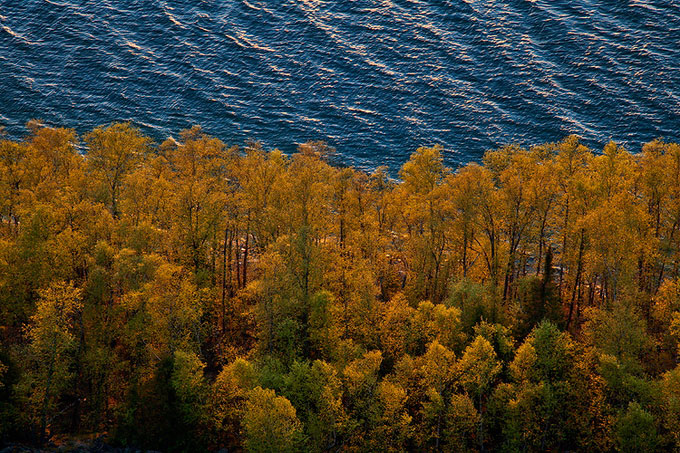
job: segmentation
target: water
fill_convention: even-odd
[[[365,169],[385,164],[398,168],[419,145],[442,144],[448,165],[479,159],[484,150],[509,142],[527,145],[579,134],[594,148],[613,138],[636,152],[642,143],[658,137],[680,140],[680,1],[568,0],[439,1],[411,0],[378,1],[138,0],[0,0],[0,122],[14,138],[25,134],[24,122],[34,117],[83,132],[99,124],[129,119],[159,140],[195,123],[232,145],[254,139],[289,152],[306,139],[324,139],[336,147],[344,161]]]

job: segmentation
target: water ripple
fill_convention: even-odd
[[[32,117],[84,131],[96,125],[117,120],[131,120],[161,139],[195,123],[232,144],[254,139],[289,152],[306,139],[327,139],[351,163],[365,168],[385,163],[396,169],[418,145],[443,143],[449,165],[476,159],[487,149],[509,141],[528,144],[558,139],[574,132],[597,148],[612,137],[637,151],[641,143],[660,136],[679,141],[680,107],[680,5],[677,0],[569,0],[469,0],[461,1],[373,0],[346,2],[311,0],[131,0],[127,2],[68,0],[0,0],[0,121],[14,137],[25,133],[24,123]]]

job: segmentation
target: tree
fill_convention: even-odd
[[[298,416],[303,424],[306,437],[308,441],[307,445],[309,449],[317,451],[335,448],[341,444],[347,421],[347,417],[342,402],[342,383],[335,368],[329,363],[319,360],[310,363],[296,362],[290,367],[289,373],[285,376],[281,392],[291,403],[296,408]]]
[[[361,357],[349,363],[343,371],[344,401],[350,418],[349,423],[349,444],[357,448],[365,443],[367,435],[375,425],[379,416],[379,407],[376,401],[376,393],[379,382],[379,371],[383,359],[380,351],[371,351],[366,353]]]
[[[336,349],[340,340],[340,330],[336,324],[334,309],[335,302],[333,296],[327,292],[323,291],[315,294],[310,301],[309,328],[310,356],[317,357],[326,360],[336,358]]]
[[[672,370],[667,372],[662,376],[661,385],[661,396],[662,400],[661,404],[663,424],[676,448],[680,447],[680,367],[677,367]]]
[[[614,356],[633,372],[639,368],[639,361],[645,354],[651,346],[644,321],[637,314],[631,304],[617,303],[611,311],[594,308],[587,309],[585,314],[586,322],[583,328],[584,339],[604,353]]]
[[[120,190],[126,176],[144,160],[149,151],[150,139],[142,135],[141,131],[128,123],[114,123],[107,127],[100,127],[96,128],[85,136],[85,141],[88,147],[88,163],[94,176],[101,179],[103,186],[103,200],[108,203],[111,214],[115,217],[119,216],[118,201]]]
[[[171,379],[171,383],[179,403],[178,408],[188,425],[195,426],[204,423],[207,416],[207,393],[208,389],[204,374],[204,370],[205,366],[194,352],[175,351],[174,355],[173,370]]]
[[[409,440],[413,434],[412,419],[406,409],[407,392],[398,385],[388,381],[381,381],[378,386],[376,394],[379,414],[375,424],[369,434],[370,438],[364,448],[375,451],[379,450],[391,452],[400,452],[406,450]]]
[[[505,430],[513,435],[507,435],[509,443],[515,442],[515,448],[544,450],[550,448],[564,448],[574,439],[569,437],[569,425],[564,424],[565,415],[573,413],[572,405],[578,399],[571,391],[572,372],[574,365],[574,345],[568,333],[562,332],[553,324],[544,320],[532,332],[518,349],[510,366],[510,372],[515,384],[505,387],[498,397],[509,398],[504,404],[506,413]]]
[[[21,391],[25,392],[32,416],[39,420],[39,437],[42,443],[46,440],[47,431],[53,420],[49,415],[59,413],[56,409],[63,392],[69,389],[73,376],[71,366],[75,358],[76,334],[76,326],[82,309],[81,292],[70,283],[55,282],[41,292],[35,313],[26,329],[26,335],[29,342],[27,352],[27,369],[31,371],[26,376],[25,381],[21,383]]]
[[[170,169],[169,175],[172,186],[172,234],[176,238],[173,242],[180,245],[179,256],[188,258],[188,263],[193,269],[198,281],[204,287],[208,280],[214,282],[216,278],[216,253],[218,238],[218,229],[221,230],[223,213],[227,202],[227,189],[228,165],[236,149],[226,150],[224,143],[203,133],[200,127],[196,126],[188,130],[182,131],[180,135],[181,142],[168,140],[161,145],[161,149]],[[247,241],[246,254],[243,262],[244,276],[247,263]]]
[[[247,360],[239,358],[223,368],[216,378],[212,386],[210,398],[210,409],[209,413],[217,433],[217,440],[218,444],[240,445],[241,420],[249,392],[259,384],[258,370]]]
[[[444,444],[449,450],[468,451],[473,451],[476,444],[478,433],[478,427],[481,421],[480,415],[475,407],[474,403],[467,394],[454,394],[451,397],[446,417],[446,426],[444,430]]]
[[[20,222],[20,213],[17,211],[20,206],[20,190],[23,188],[27,169],[24,164],[26,157],[25,147],[23,147],[19,144],[11,141],[2,139],[0,143],[0,203],[1,223],[10,235],[17,233]]]
[[[460,351],[462,345],[465,339],[460,323],[461,312],[458,308],[452,307],[447,307],[442,304],[433,304],[427,300],[418,304],[417,309],[413,312],[410,323],[411,353],[422,354],[430,342],[436,340],[446,347],[455,351]]]
[[[557,288],[556,288],[552,278],[552,249],[549,247],[546,253],[545,269],[541,278],[534,276],[529,276],[520,280],[519,285],[518,296],[520,307],[520,311],[516,325],[517,335],[519,338],[526,336],[540,321],[547,320],[558,325],[562,325],[562,307]]]
[[[445,252],[449,241],[445,227],[450,215],[450,210],[446,202],[446,192],[439,187],[445,175],[440,146],[432,148],[419,148],[402,167],[400,174],[405,183],[396,191],[403,191],[404,204],[402,214],[410,238],[407,259],[407,265],[411,273],[407,290],[412,301],[430,299],[439,303],[445,295],[449,269]]]
[[[378,325],[381,347],[386,359],[394,361],[398,360],[402,355],[408,351],[411,340],[410,333],[412,331],[411,322],[414,310],[408,303],[402,293],[398,293],[391,299],[381,304],[381,317]]]
[[[646,411],[637,403],[631,401],[625,413],[621,414],[617,423],[617,432],[619,448],[623,451],[630,452],[644,452],[655,451],[659,443],[655,421],[653,415]]]
[[[298,451],[302,443],[301,433],[302,427],[296,415],[296,410],[285,397],[277,396],[273,390],[256,387],[249,393],[243,418],[243,425],[246,449],[251,452],[291,452]]]
[[[446,403],[452,393],[456,375],[455,360],[455,354],[435,339],[428,347],[424,355],[416,359],[416,373],[419,379],[419,386],[422,390],[418,391],[412,390],[413,397],[419,397],[418,405],[422,406],[421,413],[422,421],[416,430],[416,436],[421,446],[432,446],[437,450],[441,447],[444,427],[446,423],[447,409]]]
[[[184,273],[181,267],[167,263],[163,263],[156,269],[153,280],[145,285],[141,301],[145,316],[148,321],[147,326],[146,341],[150,347],[150,353],[158,358],[168,355],[174,355],[176,350],[193,351],[198,351],[201,344],[201,320],[202,310],[201,295],[198,289]]]
[[[488,395],[495,380],[501,370],[501,365],[497,359],[496,354],[491,344],[483,336],[477,336],[473,342],[466,348],[461,358],[457,364],[458,381],[461,387],[470,394],[477,400],[477,409],[480,414],[478,428],[478,439],[480,451],[484,449],[484,443],[483,404],[484,398]]]

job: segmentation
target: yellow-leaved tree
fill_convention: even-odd
[[[28,416],[34,420],[39,429],[39,437],[43,442],[54,418],[59,414],[60,396],[69,389],[73,376],[71,368],[76,356],[77,335],[79,320],[82,308],[81,291],[70,283],[62,282],[55,282],[41,291],[35,314],[31,318],[26,330],[28,344],[25,357],[27,371],[18,389],[26,398],[30,412]]]
[[[273,390],[256,387],[249,393],[243,417],[243,427],[245,438],[245,448],[250,452],[274,453],[279,452],[292,452],[299,451],[302,447],[301,424],[297,417],[295,408],[291,404],[289,400],[282,396],[277,396]]]

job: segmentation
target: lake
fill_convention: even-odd
[[[13,138],[26,134],[25,122],[38,117],[48,124],[72,127],[82,133],[99,124],[122,120],[131,121],[160,140],[196,123],[231,145],[255,140],[290,153],[299,142],[322,139],[335,146],[344,162],[364,169],[384,164],[397,169],[419,145],[442,144],[447,165],[478,160],[485,150],[507,143],[535,144],[578,133],[594,149],[613,139],[638,152],[641,144],[660,136],[676,142],[680,137],[680,4],[676,1],[601,1],[573,0],[499,1],[198,1],[128,1],[0,0],[0,123]]]

